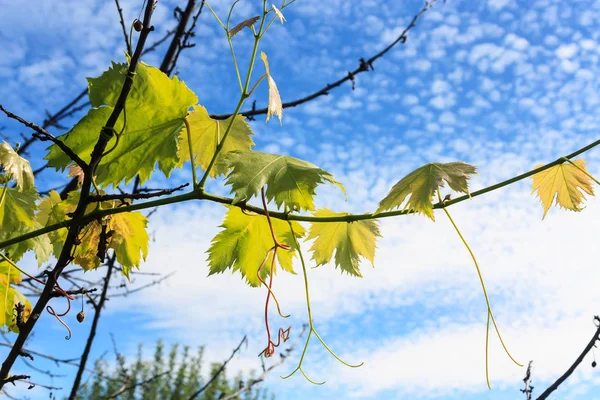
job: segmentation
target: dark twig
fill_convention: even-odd
[[[90,196],[90,202],[99,202],[113,200],[119,200],[123,201],[132,200],[146,199],[168,195],[181,190],[189,185],[189,183],[186,183],[177,187],[169,189],[164,189],[156,192],[148,193],[134,193],[112,194],[96,196]]]
[[[195,44],[190,42],[190,38],[195,36],[195,32],[194,32],[197,21],[202,12],[204,5],[204,0],[202,0],[199,8],[197,12],[194,16],[190,28],[186,30],[182,40],[177,47],[177,49],[169,68],[167,74],[170,75],[174,72],[173,71],[176,66],[178,59],[182,51],[187,48],[191,48],[195,46]]]
[[[587,345],[582,352],[575,361],[563,375],[561,376],[538,397],[537,400],[542,400],[547,399],[549,395],[559,387],[575,370],[595,345],[596,341],[600,340],[600,317],[595,315],[594,320],[597,328],[593,336]]]
[[[5,113],[8,117],[16,120],[22,124],[36,131],[33,135],[38,139],[42,141],[51,141],[57,145],[60,149],[83,169],[87,170],[88,166],[76,153],[65,144],[45,129],[33,123],[27,121],[13,113],[7,110],[0,104],[0,110]]]
[[[21,375],[13,375],[9,377],[2,380],[2,385],[6,384],[7,383],[12,383],[14,386],[16,381],[21,381],[26,380],[31,378],[29,377],[31,376],[19,374]]]
[[[181,41],[186,32],[187,24],[196,4],[196,0],[188,0],[185,10],[180,14],[179,23],[175,32],[175,35],[164,57],[159,69],[169,75],[175,65],[174,62],[177,49],[181,47]]]
[[[242,344],[247,343],[247,336],[245,335],[242,339],[238,345],[232,352],[229,358],[225,361],[223,363],[220,367],[206,383],[196,392],[189,397],[188,400],[192,400],[195,399],[209,387],[220,375],[225,369],[227,365],[233,358],[241,348]]]
[[[124,384],[124,385],[112,394],[104,398],[108,400],[117,398],[124,393],[134,390],[138,387],[143,386],[149,383],[170,373],[170,371],[164,372],[151,377],[141,382],[129,385]]]
[[[67,295],[76,295],[80,294],[83,295],[91,293],[97,291],[97,288],[85,289],[86,288],[82,288],[75,290],[65,291],[64,293],[59,291],[53,291],[52,293],[52,297],[64,297],[66,292]]]
[[[152,286],[159,284],[174,275],[176,271],[173,271],[168,274],[164,276],[149,283],[139,287],[132,290],[127,290],[127,291],[123,293],[111,294],[111,298],[118,297],[126,297],[130,295],[145,289]]]
[[[297,106],[310,101],[321,96],[328,95],[331,90],[340,86],[348,81],[354,82],[355,76],[360,73],[373,70],[373,63],[378,59],[383,56],[399,43],[405,43],[407,38],[407,33],[415,26],[417,21],[426,11],[432,7],[436,0],[431,0],[426,2],[422,8],[413,18],[407,27],[401,33],[397,38],[382,50],[371,57],[367,59],[361,58],[359,62],[359,66],[354,70],[346,73],[342,78],[309,95],[293,101],[287,102],[282,104],[282,108],[289,108]],[[261,114],[267,114],[268,108],[253,109],[255,108],[238,113],[240,114],[249,117]],[[218,119],[225,119],[231,116],[230,114],[218,114],[210,116],[213,118]]]
[[[121,7],[120,8],[119,0],[115,0],[115,2],[119,16],[120,22],[122,29],[127,49],[127,54],[132,55],[132,51],[131,42],[128,34],[126,28],[122,11],[123,11]]]
[[[531,400],[532,398],[532,392],[534,388],[534,386],[530,384],[532,383],[531,376],[532,361],[530,361],[527,368],[525,377],[523,380],[525,386],[524,389],[520,389],[520,391],[526,395],[526,400]]]

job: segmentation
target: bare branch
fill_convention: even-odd
[[[520,389],[521,392],[525,394],[526,398],[526,400],[532,400],[532,392],[534,388],[535,387],[530,384],[532,383],[531,376],[532,376],[531,371],[533,361],[530,361],[527,368],[525,377],[523,380],[525,386],[524,389]]]
[[[113,200],[120,200],[124,202],[131,200],[147,199],[157,197],[168,195],[181,190],[189,185],[189,183],[185,183],[177,187],[169,189],[165,189],[158,191],[150,193],[135,193],[111,194],[96,196],[89,196],[90,202],[99,202]]]
[[[132,56],[132,51],[131,42],[128,34],[126,28],[122,11],[123,11],[121,7],[120,8],[119,0],[115,0],[115,2],[119,16],[120,22],[122,29],[127,49],[127,53]]]
[[[27,121],[13,113],[7,110],[0,104],[0,110],[4,112],[8,117],[16,120],[22,124],[36,131],[33,135],[38,139],[42,141],[51,141],[57,145],[60,149],[83,169],[86,170],[88,169],[88,165],[71,149],[65,144],[45,129],[33,123]]]
[[[242,387],[234,393],[223,398],[222,400],[232,400],[238,398],[239,395],[251,389],[252,387],[261,382],[264,381],[265,377],[274,369],[281,365],[285,362],[300,340],[303,336],[308,326],[307,324],[304,324],[300,333],[296,339],[291,346],[286,349],[284,353],[280,353],[280,360],[266,368],[264,364],[264,357],[261,357],[261,361],[263,373],[257,378],[247,382],[247,384]]]
[[[431,0],[426,2],[422,8],[413,18],[407,27],[401,33],[398,37],[382,50],[374,55],[367,59],[361,58],[359,62],[359,66],[354,70],[348,73],[343,77],[331,84],[328,84],[321,89],[309,95],[293,101],[287,102],[282,104],[283,108],[289,108],[297,106],[310,101],[321,96],[328,95],[331,90],[340,86],[350,80],[354,84],[354,80],[355,76],[363,72],[373,70],[373,63],[378,59],[383,56],[399,43],[405,43],[407,39],[407,35],[410,30],[415,27],[418,20],[429,9],[435,4],[436,0]],[[263,108],[257,109],[253,107],[253,109],[240,112],[239,114],[249,117],[261,114],[266,114],[269,108]],[[230,114],[217,114],[210,117],[217,119],[225,119],[231,116]]]
[[[244,336],[236,348],[232,352],[230,356],[221,366],[207,382],[196,392],[190,396],[188,400],[192,400],[195,399],[209,387],[219,376],[225,369],[228,363],[230,362],[240,349],[243,344],[247,342],[247,337],[245,334]]]
[[[125,384],[120,388],[112,394],[104,398],[108,400],[110,399],[114,399],[118,397],[124,393],[134,390],[138,387],[143,386],[155,380],[168,374],[171,371],[168,371],[155,375],[141,382],[136,383],[131,385],[127,385]]]
[[[574,362],[565,373],[561,376],[538,397],[537,400],[542,400],[547,399],[549,395],[559,387],[575,370],[595,345],[596,341],[600,340],[600,317],[595,315],[594,320],[597,328],[593,336],[587,345],[582,352],[577,358]]]

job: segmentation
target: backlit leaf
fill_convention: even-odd
[[[359,266],[361,256],[365,258],[374,264],[374,260],[377,237],[381,237],[378,225],[376,220],[362,220],[351,222],[312,222],[307,240],[315,239],[311,248],[313,254],[312,258],[319,266],[329,263],[335,251],[335,265],[348,274],[361,277]],[[317,217],[341,217],[349,214],[333,212],[327,209],[321,209],[312,214]]]
[[[195,165],[199,165],[205,171],[215,153],[216,146],[220,143],[224,133],[234,117],[230,117],[224,120],[211,119],[206,109],[202,106],[195,106],[192,112],[190,112],[187,118],[190,127],[190,131],[192,139],[192,150],[195,156],[196,161]],[[238,115],[219,154],[215,163],[211,169],[210,176],[215,177],[226,174],[229,168],[224,159],[225,155],[234,150],[249,150],[254,144],[251,137],[252,133],[250,127],[246,121],[245,117]],[[185,162],[190,159],[187,133],[185,126],[181,132],[180,141],[180,161]]]
[[[533,192],[537,191],[537,196],[540,200],[544,209],[543,219],[545,217],[555,198],[556,200],[555,204],[567,209],[575,211],[580,211],[580,206],[585,199],[584,192],[590,195],[594,195],[593,187],[590,179],[587,175],[577,168],[569,163],[559,164],[533,175]],[[585,161],[581,159],[572,161],[580,168],[585,170]]]
[[[128,212],[113,215],[110,219],[109,224],[109,232],[111,232],[108,247],[114,249],[117,260],[122,267],[122,274],[128,278],[132,268],[139,268],[142,259],[145,260],[148,253],[149,237],[146,230],[148,220],[144,215],[138,212]]]
[[[379,203],[379,207],[377,213],[401,207],[407,197],[409,197],[407,202],[403,209],[421,213],[434,220],[432,199],[435,192],[447,182],[451,189],[457,192],[468,193],[468,180],[470,176],[476,173],[476,167],[462,162],[453,162],[449,163],[433,163],[427,164],[417,169],[409,174],[394,185],[386,197]]]
[[[0,164],[3,168],[6,176],[10,179],[16,181],[16,186],[19,191],[28,190],[34,187],[34,178],[32,169],[30,165],[29,161],[17,154],[9,144],[4,141],[0,146]]]
[[[34,213],[36,209],[36,201],[38,197],[38,193],[35,189],[31,188],[27,190],[21,191],[15,188],[7,188],[3,198],[1,196],[0,211],[0,232],[9,234],[16,231],[31,230],[34,228]],[[4,189],[0,189],[1,194]]]
[[[273,241],[266,216],[260,215],[246,215],[237,207],[228,206],[229,210],[221,226],[223,230],[214,237],[208,252],[208,259],[210,270],[209,274],[222,273],[227,269],[238,270],[251,286],[260,286],[260,281],[257,274],[259,267],[265,258],[269,249],[273,247]],[[296,247],[287,222],[276,219],[271,219],[276,237],[280,243]],[[295,273],[292,266],[292,259],[295,254],[295,250],[285,250],[280,248],[277,252],[277,262],[282,269],[291,273]],[[263,280],[268,276],[272,257],[272,252],[261,270],[261,276]],[[293,221],[293,229],[298,237],[304,236],[306,230],[299,224]]]
[[[111,185],[115,186],[123,181],[128,182],[139,174],[142,183],[149,179],[157,163],[160,169],[167,177],[178,162],[178,143],[179,135],[189,108],[197,102],[197,98],[178,77],[170,78],[156,68],[141,63],[137,69],[132,88],[126,103],[125,112],[121,114],[115,126],[116,133],[108,144],[106,153],[96,171],[96,182],[104,186]],[[66,134],[59,137],[85,161],[89,161],[91,153],[120,93],[127,71],[127,64],[115,64],[100,77],[88,79],[90,101],[94,107]],[[57,146],[51,145],[46,156],[48,165],[62,170],[73,163]],[[119,135],[123,127],[126,120],[126,129]]]
[[[234,203],[250,200],[254,196],[258,195],[262,187],[267,185],[266,196],[269,201],[273,199],[279,208],[283,204],[290,210],[314,210],[313,198],[317,185],[326,182],[334,184],[340,188],[345,194],[345,189],[339,182],[335,181],[332,175],[312,164],[296,158],[253,151],[232,151],[225,158],[228,165],[232,169],[227,178],[226,184],[233,186],[230,192],[235,193]]]

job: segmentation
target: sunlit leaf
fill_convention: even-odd
[[[144,215],[138,212],[128,212],[113,215],[110,219],[108,227],[110,234],[108,247],[114,249],[117,260],[122,267],[122,274],[129,278],[129,273],[134,267],[139,268],[142,259],[145,260],[148,253],[149,237],[146,229],[148,220]]]
[[[436,191],[440,188],[444,186],[444,181],[448,183],[449,187],[456,192],[468,193],[468,181],[471,175],[476,174],[476,167],[462,162],[452,162],[450,163],[433,163],[427,164],[417,169],[409,174],[394,185],[386,197],[379,203],[379,207],[377,213],[401,207],[408,196],[408,200],[403,209],[421,213],[434,220],[433,206],[432,199]]]
[[[559,164],[533,175],[533,192],[537,191],[537,196],[540,200],[544,209],[543,219],[545,217],[555,198],[556,200],[555,204],[567,209],[575,211],[580,211],[580,207],[585,199],[584,192],[590,195],[594,195],[593,187],[590,178],[583,172],[569,163]],[[585,171],[585,160],[579,159],[572,162]]]
[[[132,88],[127,100],[125,110],[120,116],[115,126],[115,134],[109,142],[104,156],[96,171],[96,182],[104,186],[111,185],[115,186],[123,181],[128,182],[138,174],[142,183],[149,179],[156,165],[167,177],[178,162],[178,138],[189,108],[197,102],[197,98],[178,77],[170,78],[156,68],[141,63],[137,69]],[[113,63],[112,67],[98,78],[89,78],[89,95],[93,108],[66,134],[59,137],[85,161],[89,161],[91,153],[105,124],[115,105],[127,72],[127,64],[117,64]],[[46,156],[49,166],[62,170],[72,164],[72,160],[53,144]],[[127,126],[119,136],[125,121]]]
[[[16,181],[16,186],[19,191],[28,190],[34,187],[34,178],[32,169],[28,160],[22,157],[17,153],[13,149],[8,143],[4,142],[0,146],[0,164],[4,170],[5,176],[12,180]]]
[[[195,106],[192,112],[190,112],[187,118],[189,124],[192,141],[192,150],[195,156],[195,165],[199,165],[205,171],[215,153],[216,146],[221,142],[224,133],[234,117],[230,117],[224,120],[216,120],[211,118],[206,109],[202,106]],[[254,144],[251,137],[253,134],[244,116],[238,115],[219,154],[215,163],[211,169],[210,176],[215,177],[226,174],[229,168],[224,158],[227,153],[236,150],[249,150]],[[185,128],[181,131],[180,156],[180,161],[185,162],[190,159],[187,132]]]
[[[261,284],[258,278],[258,269],[270,248],[274,246],[266,216],[245,214],[237,207],[228,207],[229,210],[221,226],[223,230],[214,237],[208,252],[208,259],[210,270],[209,274],[222,273],[226,270],[239,271],[251,286],[257,286]],[[272,219],[273,228],[277,238],[280,243],[289,245],[295,248],[295,243],[287,222],[282,220]],[[295,250],[285,250],[280,248],[277,252],[277,260],[280,267],[287,272],[295,273],[292,266],[292,259],[295,254]],[[272,252],[261,270],[261,277],[263,281],[269,274],[269,270],[272,257]],[[299,224],[293,221],[293,228],[298,238],[305,234],[305,229]]]
[[[290,210],[314,210],[314,202],[313,198],[317,185],[326,182],[334,184],[345,192],[344,186],[334,180],[333,176],[327,172],[308,162],[291,157],[271,154],[254,151],[232,151],[225,158],[228,165],[232,170],[227,178],[226,184],[233,186],[230,192],[235,193],[234,203],[250,200],[254,196],[258,195],[262,187],[267,185],[266,196],[269,201],[273,199],[279,208],[283,204]]]
[[[315,239],[311,248],[313,260],[320,266],[330,262],[335,251],[334,264],[347,274],[362,277],[359,269],[360,257],[364,257],[373,264],[375,253],[377,237],[381,237],[378,225],[376,220],[362,220],[351,222],[312,222],[307,240]],[[327,209],[321,209],[312,214],[317,217],[341,217],[349,214],[333,212]]]

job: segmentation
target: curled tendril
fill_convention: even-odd
[[[299,370],[305,378],[311,383],[317,385],[321,385],[325,383],[325,381],[321,382],[314,381],[307,376],[302,367],[305,356],[307,351],[311,336],[314,333],[317,338],[329,353],[337,360],[348,367],[355,368],[362,366],[364,362],[354,365],[344,361],[334,352],[330,348],[321,337],[316,330],[314,326],[310,305],[310,300],[308,283],[307,270],[303,255],[291,222],[288,219],[288,224],[298,252],[302,267],[305,287],[305,292],[307,304],[307,310],[309,322],[309,331],[300,359],[296,368],[292,372],[285,376],[281,376],[282,379],[286,379],[292,376]]]
[[[72,336],[72,332],[69,326],[60,318],[68,314],[71,308],[71,300],[74,300],[74,297],[69,294],[58,284],[57,275],[57,270],[54,275],[55,289],[57,291],[63,296],[67,299],[67,310],[62,313],[56,313],[52,306],[48,305],[46,309],[49,314],[54,316],[68,331],[68,335],[64,338],[69,341]]]
[[[280,248],[287,250],[291,249],[291,246],[279,242],[276,237],[268,211],[266,201],[264,187],[261,189],[262,201],[272,238],[274,243],[273,247],[268,250],[264,259],[257,270],[257,276],[261,283],[266,287],[268,291],[265,303],[265,321],[268,343],[266,347],[259,355],[259,356],[263,354],[267,358],[272,356],[275,352],[275,348],[279,346],[282,340],[286,342],[289,338],[291,326],[286,329],[280,328],[277,337],[277,343],[272,341],[268,317],[269,301],[272,296],[276,304],[279,315],[283,318],[288,318],[290,315],[283,315],[280,308],[280,305],[272,289],[275,264],[277,257],[277,250]],[[269,282],[268,284],[261,278],[261,270],[271,255],[271,266],[270,267]]]

